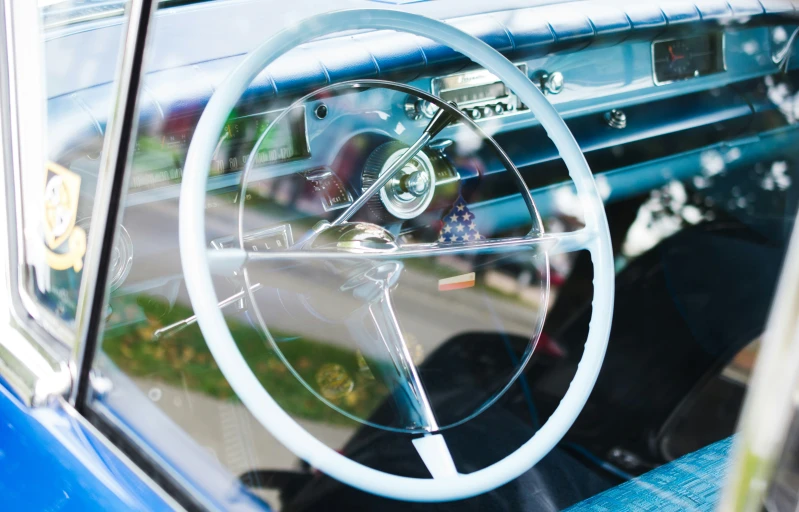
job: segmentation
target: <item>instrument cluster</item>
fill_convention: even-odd
[[[725,70],[724,47],[724,33],[720,32],[702,35],[657,41],[652,44],[652,55],[655,85],[662,85],[677,81],[715,74]]]

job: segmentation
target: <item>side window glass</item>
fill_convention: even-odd
[[[70,0],[64,2],[42,3],[38,10],[19,8],[20,13],[28,13],[24,18],[19,14],[12,32],[17,45],[27,49],[16,59],[17,71],[13,81],[18,126],[19,162],[15,178],[18,189],[17,229],[19,238],[18,251],[20,262],[16,281],[27,313],[63,341],[71,342],[84,267],[96,186],[106,126],[112,113],[110,99],[104,91],[112,87],[121,46],[121,32],[118,25],[105,29],[100,26],[124,16],[125,2],[99,7],[87,0]]]

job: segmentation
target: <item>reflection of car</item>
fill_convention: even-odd
[[[22,490],[0,486],[12,509],[90,508],[249,510],[559,510],[692,510],[796,507],[794,460],[779,453],[791,425],[798,239],[788,248],[796,211],[797,63],[790,59],[798,27],[792,5],[764,2],[553,2],[549,5],[422,2],[388,7],[365,0],[333,6],[311,2],[69,2],[33,3],[6,1],[0,81],[8,240],[9,323],[0,345],[3,482],[20,480]],[[57,476],[27,492],[26,468],[57,467]],[[722,505],[722,472],[733,469]]]

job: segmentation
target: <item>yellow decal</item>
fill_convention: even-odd
[[[71,268],[78,272],[82,269],[84,256],[86,251],[86,233],[84,229],[75,225],[77,216],[80,191],[81,179],[79,175],[53,162],[48,162],[46,168],[46,175],[44,197],[43,227],[46,246],[46,259],[48,266],[55,270],[65,270]]]

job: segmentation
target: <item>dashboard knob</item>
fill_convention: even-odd
[[[420,109],[423,115],[428,118],[432,118],[438,110],[438,107],[432,103],[428,101],[421,100],[421,107]]]
[[[473,120],[477,120],[481,118],[482,114],[479,109],[475,108],[476,109],[471,109],[467,111],[470,116]]]
[[[559,94],[563,90],[564,86],[564,79],[563,74],[557,71],[546,75],[542,78],[542,85],[546,92],[553,94]]]
[[[495,104],[493,107],[493,111],[496,115],[500,115],[504,113],[504,109],[502,104]]]
[[[613,109],[605,114],[605,120],[610,127],[616,129],[621,129],[625,128],[627,124],[627,120],[626,115],[623,110],[617,109]]]
[[[428,148],[437,152],[442,153],[450,146],[453,144],[453,141],[449,139],[438,139],[433,141],[428,144]]]

